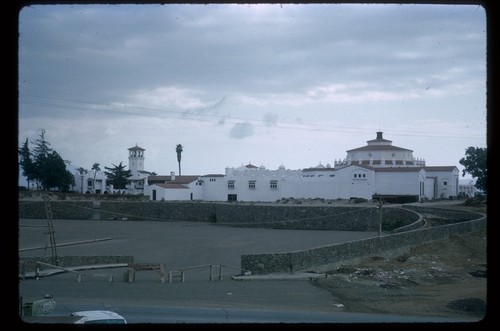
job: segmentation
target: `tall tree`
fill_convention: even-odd
[[[34,147],[32,151],[29,150],[27,138],[24,145],[19,149],[20,158],[19,162],[28,181],[28,185],[31,180],[35,181],[38,189],[41,185],[44,190],[53,190],[68,191],[74,184],[74,179],[71,173],[67,170],[66,166],[70,161],[64,161],[58,153],[50,147],[50,143],[45,138],[46,131],[42,129],[39,138],[32,143]]]
[[[121,190],[125,189],[128,182],[129,182],[128,177],[129,179],[132,175],[131,170],[125,170],[125,166],[124,166],[121,161],[119,165],[114,165],[113,163],[113,167],[105,167],[106,170],[105,173],[108,178],[110,183],[114,186],[114,188]]]
[[[30,182],[35,180],[36,176],[35,169],[35,165],[29,147],[29,142],[27,137],[25,142],[19,150],[19,164],[22,170],[22,175],[26,177],[28,188],[30,187]]]
[[[52,151],[50,147],[50,143],[45,140],[45,133],[46,133],[45,129],[42,129],[39,138],[32,142],[34,146],[32,153],[34,163],[34,167],[33,169],[35,180],[37,184],[37,190],[41,182],[43,176],[44,164],[47,160],[48,156]]]
[[[179,169],[179,176],[181,176],[181,155],[183,150],[183,146],[180,144],[179,143],[176,147],[177,158]]]
[[[479,148],[471,146],[467,148],[465,153],[465,157],[459,160],[459,163],[464,167],[462,175],[463,177],[467,172],[475,178],[476,178],[476,182],[475,186],[479,189],[486,193],[487,193],[487,148]]]
[[[43,188],[48,190],[55,189],[65,192],[69,191],[70,187],[74,186],[74,178],[70,171],[66,170],[66,163],[56,151],[50,151],[44,160],[44,163],[40,165],[40,168],[42,176],[40,179]]]
[[[95,187],[96,175],[98,171],[101,171],[100,164],[98,163],[94,163],[91,169],[92,170],[94,171],[93,182],[93,193],[95,194],[96,192]]]

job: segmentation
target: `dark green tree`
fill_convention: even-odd
[[[69,162],[63,160],[59,154],[50,147],[50,143],[45,138],[46,131],[42,129],[39,138],[32,143],[33,147],[32,151],[29,150],[27,138],[24,145],[19,149],[20,158],[19,162],[23,170],[23,174],[31,181],[35,181],[37,185],[37,189],[41,187],[46,190],[53,190],[68,191],[74,184],[74,179],[72,174],[67,170],[66,166]]]
[[[181,176],[181,155],[183,150],[183,146],[180,144],[179,143],[176,147],[177,158],[179,169],[179,176]]]
[[[46,162],[48,155],[53,151],[50,147],[50,143],[45,140],[45,133],[46,133],[45,129],[41,129],[40,137],[33,142],[32,143],[34,147],[32,151],[32,158],[34,162],[34,178],[37,184],[37,190],[42,181],[44,168],[45,170],[44,163]]]
[[[40,164],[39,167],[41,174],[40,181],[44,189],[51,190],[55,189],[64,192],[68,192],[71,187],[75,185],[74,178],[70,171],[68,171],[66,167],[66,163],[56,151],[50,151],[43,159],[43,163]]]
[[[105,173],[108,178],[108,181],[113,185],[115,189],[121,189],[119,190],[125,189],[129,181],[128,179],[132,176],[131,170],[125,170],[125,166],[124,166],[121,161],[119,165],[114,165],[113,163],[113,167],[105,167],[106,170]]]
[[[462,175],[463,177],[467,173],[476,178],[476,182],[475,187],[487,194],[487,148],[471,147],[466,148],[465,157],[459,160],[459,163],[464,167]]]
[[[19,150],[19,164],[22,170],[22,175],[26,177],[28,186],[28,189],[30,186],[30,182],[34,180],[35,180],[36,176],[35,171],[35,166],[34,162],[32,158],[31,152],[29,149],[29,143],[28,138],[26,138],[25,142],[21,148]]]

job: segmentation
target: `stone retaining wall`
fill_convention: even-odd
[[[376,231],[378,227],[379,214],[378,209],[373,206],[366,207],[322,206],[280,206],[248,204],[182,202],[84,201],[76,202],[72,201],[51,201],[51,207],[54,219],[94,219],[98,220],[119,219],[124,219],[132,221],[151,220],[158,221],[182,221],[209,222],[219,225],[242,227],[259,227],[281,229],[329,230],[346,231]],[[420,217],[414,212],[398,208],[389,208],[383,208],[383,218],[385,223],[398,222],[404,225],[417,221]],[[47,218],[44,201],[19,201],[19,218]]]
[[[283,273],[291,273],[297,271],[309,271],[324,272],[332,269],[342,263],[373,255],[383,255],[401,253],[416,245],[433,241],[446,239],[454,235],[458,235],[482,230],[486,228],[486,216],[479,219],[435,227],[416,230],[354,241],[333,245],[319,247],[306,250],[272,254],[241,255],[241,268],[250,271],[254,274]]]

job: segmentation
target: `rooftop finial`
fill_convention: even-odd
[[[375,139],[383,139],[383,132],[379,131],[377,133],[377,138]]]

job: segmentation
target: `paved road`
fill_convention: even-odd
[[[26,303],[50,294],[54,297],[59,308],[69,307],[75,304],[83,304],[100,309],[112,309],[129,305],[146,306],[224,309],[256,309],[272,311],[289,311],[343,313],[345,307],[327,291],[316,287],[310,282],[302,280],[267,280],[237,281],[230,278],[230,274],[239,274],[238,270],[226,269],[222,281],[209,281],[209,269],[187,273],[185,282],[161,283],[157,271],[138,271],[135,283],[124,282],[125,268],[85,270],[82,274],[82,282],[77,282],[75,274],[63,273],[43,278],[20,280],[19,293]],[[57,250],[58,255],[133,255],[135,262],[152,263],[166,263],[167,270],[199,265],[218,264],[239,267],[241,254],[284,252],[304,249],[376,236],[377,232],[354,232],[254,229],[225,227],[204,223],[176,222],[145,222],[77,220],[53,220],[56,242],[61,245]],[[19,223],[19,256],[43,256],[47,237],[46,220],[21,219]],[[107,240],[88,242],[92,240],[107,238]],[[113,282],[108,281],[113,274]]]

